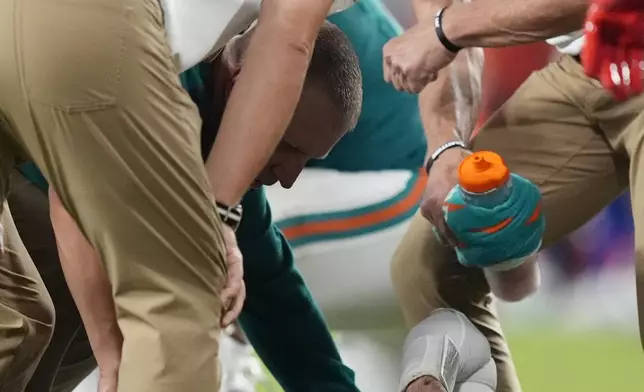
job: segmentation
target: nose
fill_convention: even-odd
[[[304,168],[306,161],[307,160],[303,160],[298,162],[291,162],[287,165],[282,165],[275,167],[274,172],[275,176],[279,181],[281,186],[286,189],[290,189],[294,184],[297,179]]]
[[[295,173],[297,174],[292,175],[288,175],[279,177],[279,181],[281,186],[286,189],[290,189],[294,184],[296,180],[299,175],[299,172]]]

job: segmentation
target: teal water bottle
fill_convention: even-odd
[[[459,184],[453,188],[446,198],[443,208],[446,224],[458,241],[456,251],[460,264],[498,270],[507,270],[517,267],[536,254],[540,247],[545,229],[545,220],[541,212],[541,195],[539,189],[532,183],[519,175],[511,173],[499,155],[488,151],[480,151],[472,154],[463,160],[458,170]]]

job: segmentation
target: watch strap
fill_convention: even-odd
[[[442,7],[436,14],[434,20],[435,34],[436,32],[437,37],[443,46],[449,51],[455,54],[459,52],[463,48],[456,45],[447,38],[444,32],[442,24],[442,19],[445,11],[448,7]]]
[[[216,210],[222,222],[230,227],[235,231],[237,230],[241,222],[243,214],[243,209],[241,204],[231,207],[217,201],[216,204]]]

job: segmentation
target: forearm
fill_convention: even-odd
[[[240,322],[249,340],[270,371],[286,391],[302,391],[313,390],[355,392],[352,372],[344,366],[321,314],[294,265],[294,255],[283,235],[279,233],[271,220],[271,211],[263,189],[250,190],[243,200],[243,209],[247,213],[237,232],[240,247],[248,273],[245,277],[248,291],[248,296],[240,318]]]
[[[332,0],[320,0],[282,1],[274,0],[263,4],[256,30],[251,40],[244,62],[244,66],[229,99],[215,143],[206,164],[209,178],[217,199],[228,205],[236,204],[265,164],[284,133],[291,119],[300,96],[317,34],[330,8]]]
[[[99,254],[91,245],[80,231],[74,220],[65,209],[55,193],[50,190],[50,211],[52,224],[55,232],[60,260],[66,280],[80,314],[99,367],[102,371],[115,371],[118,367],[120,360],[122,337],[117,321],[110,283],[100,261]]]
[[[440,71],[438,79],[427,87],[419,96],[420,112],[428,142],[428,153],[430,154],[443,144],[451,141],[458,140],[468,143],[478,118],[480,99],[480,83],[483,61],[482,54],[479,49],[469,49],[460,53],[448,68]]]
[[[448,39],[458,46],[465,47],[502,47],[537,42],[556,36],[582,29],[585,15],[589,4],[589,0],[475,0],[468,3],[454,3],[443,15],[443,28]]]

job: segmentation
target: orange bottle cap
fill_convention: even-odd
[[[472,154],[464,159],[459,166],[458,172],[459,184],[464,190],[474,193],[484,193],[503,186],[509,180],[510,172],[499,154],[489,151],[481,151]]]

